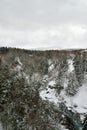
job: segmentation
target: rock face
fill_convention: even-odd
[[[86,101],[87,97],[87,50],[65,50],[57,51],[59,50],[47,51],[39,51],[25,50],[6,48],[0,48],[0,121],[2,125],[3,130],[60,130],[65,129],[72,130],[80,130],[84,128],[82,123],[83,123],[87,113],[87,105]]]

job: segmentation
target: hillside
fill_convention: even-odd
[[[85,130],[84,127],[84,121],[87,115],[87,101],[86,103],[87,95],[87,51],[86,49],[74,50],[52,50],[44,51],[26,50],[13,48],[6,48],[2,47],[1,49],[0,47],[0,123],[0,130],[67,130]]]

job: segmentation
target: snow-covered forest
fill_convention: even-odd
[[[87,117],[87,101],[86,103],[87,97],[87,50],[56,50],[42,51],[22,50],[14,48],[15,49],[7,48],[0,48],[0,130],[86,130],[86,121],[85,121]]]

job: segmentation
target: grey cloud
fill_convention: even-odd
[[[0,0],[0,46],[4,45],[11,46],[18,46],[24,47],[26,48],[31,46],[34,47],[41,47],[41,46],[45,47],[56,46],[61,48],[74,47],[86,47],[87,37],[87,16],[87,0]]]
[[[51,23],[52,27],[54,23],[55,24],[67,22],[73,22],[86,23],[87,21],[86,14],[87,16],[87,4],[86,6],[85,1],[86,0],[75,0],[77,1],[69,0],[50,0],[16,0],[1,0],[0,3],[0,23],[4,26],[13,26],[21,28],[29,27],[33,24],[33,27],[35,23],[40,24],[46,26]],[[25,24],[25,27],[24,26]]]

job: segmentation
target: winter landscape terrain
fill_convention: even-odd
[[[86,124],[87,112],[87,51],[86,49],[74,50],[55,50],[41,51],[17,49],[6,48],[2,47],[1,49],[0,47],[0,130],[86,130],[87,128]]]

